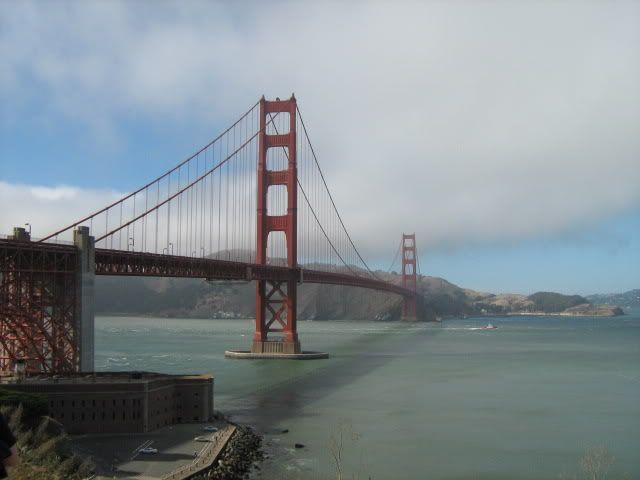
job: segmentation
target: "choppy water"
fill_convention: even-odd
[[[328,444],[342,428],[345,478],[404,479],[545,479],[570,478],[579,473],[579,461],[591,447],[604,447],[613,459],[611,478],[639,478],[640,469],[640,311],[622,318],[504,318],[491,320],[500,328],[492,331],[468,330],[487,322],[481,319],[450,320],[443,325],[358,322],[300,322],[300,333],[304,348],[331,352],[331,359],[305,362],[229,360],[222,355],[226,348],[248,348],[253,328],[252,321],[125,318],[97,317],[96,363],[99,370],[141,369],[177,373],[200,372],[215,374],[217,408],[266,432],[267,449],[276,456],[262,465],[262,478],[336,478]],[[294,441],[306,444],[305,449],[292,449]]]

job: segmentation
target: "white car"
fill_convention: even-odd
[[[201,442],[208,442],[212,441],[207,437],[203,436],[198,436],[194,438],[194,441]]]
[[[158,453],[158,449],[150,447],[141,448],[139,452],[145,454],[156,454]]]
[[[207,425],[208,426],[204,426],[203,429],[204,431],[213,432],[217,432],[218,430],[218,428],[213,426]]]

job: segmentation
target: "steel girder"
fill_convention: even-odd
[[[75,276],[78,259],[75,247],[50,244],[38,244],[22,241],[0,240],[0,372],[11,371],[16,360],[23,359],[29,372],[72,372],[78,369],[78,347],[75,322],[76,292]]]
[[[295,279],[299,282],[344,285],[390,292],[406,297],[414,297],[417,293],[398,285],[367,277],[344,273],[256,264],[197,257],[188,257],[149,253],[101,249],[95,249],[96,275],[114,275],[201,278],[216,280],[259,281],[283,281]]]

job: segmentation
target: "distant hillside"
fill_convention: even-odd
[[[208,282],[197,279],[96,277],[96,311],[105,314],[128,314],[167,317],[215,318],[246,318],[255,316],[255,284],[251,283]],[[394,309],[399,311],[399,298],[394,295],[381,293],[377,295],[365,289],[328,285],[304,284],[299,287],[298,296],[298,310],[300,319],[366,319],[378,316],[389,318]]]
[[[598,294],[590,295],[586,297],[590,302],[598,304],[612,304],[624,307],[640,307],[640,289],[635,289],[623,293],[609,294]]]
[[[255,316],[255,284],[249,283],[206,282],[200,279],[96,277],[96,311],[102,314],[128,314],[180,318],[249,318]],[[530,296],[515,294],[492,294],[463,289],[439,277],[419,276],[417,288],[423,300],[420,306],[420,317],[424,320],[471,315],[501,315],[513,313],[585,315],[609,316],[623,313],[611,306],[600,307],[577,295],[569,296],[551,292],[539,292]],[[332,319],[369,320],[392,320],[400,318],[401,300],[397,295],[352,287],[312,284],[303,284],[299,287],[298,302],[299,319],[304,320],[328,320]],[[399,284],[402,278],[396,273],[377,272],[378,277],[386,281]]]
[[[583,297],[576,295],[569,296],[551,292],[537,292],[527,298],[533,302],[534,308],[537,311],[548,313],[554,313],[561,312],[569,308],[584,304],[589,304],[590,302]]]
[[[96,311],[105,314],[128,314],[170,317],[214,318],[247,318],[255,315],[255,285],[251,283],[208,282],[197,279],[96,277]],[[300,319],[354,319],[394,319],[400,316],[401,300],[397,295],[365,289],[333,285],[303,284],[298,289],[298,314]],[[427,299],[421,310],[425,319],[433,319],[437,316],[452,316],[475,313],[475,309],[463,290],[443,279],[432,277],[419,277],[418,290]],[[400,283],[400,275],[377,272],[379,277],[389,282]]]

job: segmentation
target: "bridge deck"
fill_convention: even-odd
[[[96,275],[103,275],[169,277],[199,278],[217,280],[235,280],[244,281],[277,280],[284,281],[292,278],[304,283],[332,284],[359,287],[389,292],[406,297],[416,296],[414,292],[403,287],[367,276],[361,276],[340,272],[330,272],[301,268],[291,268],[273,265],[264,265],[207,258],[189,257],[150,253],[96,248],[95,253]],[[5,270],[3,259],[20,254],[43,254],[64,253],[73,256],[77,251],[75,245],[29,242],[0,239],[0,272]],[[27,267],[36,270],[45,265],[40,263],[42,256],[32,256],[36,264]]]

